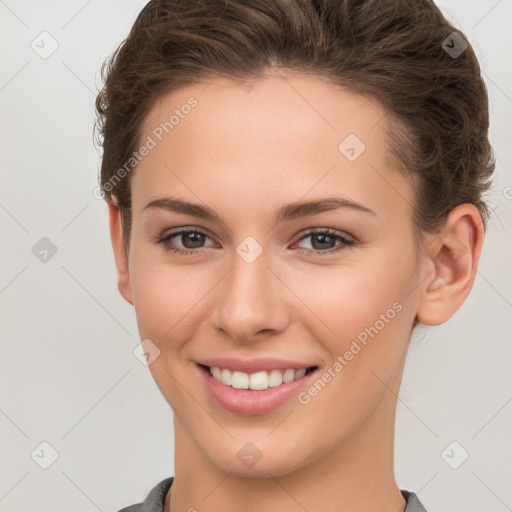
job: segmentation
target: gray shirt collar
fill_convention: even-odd
[[[143,503],[125,508],[118,512],[163,512],[164,508],[165,500],[167,493],[173,482],[173,477],[170,477],[163,480],[159,483],[151,490]],[[401,490],[402,494],[407,501],[405,512],[426,512],[426,510],[419,500],[416,494],[412,492]]]

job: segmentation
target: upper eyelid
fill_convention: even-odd
[[[316,228],[308,228],[300,232],[298,236],[298,240],[302,239],[302,237],[311,235],[316,234],[322,234],[327,233],[333,236],[337,236],[355,241],[355,237],[343,231],[332,228],[321,228],[314,227]]]
[[[162,239],[168,238],[182,234],[193,232],[197,232],[203,234],[211,239],[213,239],[208,230],[194,226],[183,226],[185,227],[176,228],[170,231],[166,234],[161,236]]]

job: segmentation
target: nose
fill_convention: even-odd
[[[289,302],[291,294],[281,279],[276,276],[277,272],[271,267],[264,252],[252,263],[247,262],[237,254],[234,255],[232,268],[221,281],[217,288],[215,304],[211,318],[215,329],[222,331],[238,343],[249,344],[267,337],[276,335],[284,331],[290,323],[291,310]]]

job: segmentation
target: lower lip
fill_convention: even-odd
[[[198,370],[210,394],[218,404],[229,411],[245,415],[260,415],[268,413],[276,409],[298,394],[318,371],[317,369],[294,381],[274,387],[270,387],[264,390],[256,390],[236,389],[230,386],[224,384],[215,379],[208,371],[197,365]]]

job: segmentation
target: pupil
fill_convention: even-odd
[[[332,237],[328,235],[323,234],[319,234],[317,235],[313,235],[312,239],[314,240],[312,241],[319,239],[320,241],[320,247],[315,247],[316,244],[313,242],[312,244],[314,249],[319,249],[326,248],[324,244],[323,246],[322,243],[325,244],[333,241]]]
[[[182,243],[186,241],[188,236],[192,241],[192,246],[191,246],[186,243],[184,243],[185,247],[190,248],[196,248],[201,247],[201,243],[203,242],[203,235],[200,233],[189,233],[182,236]]]

